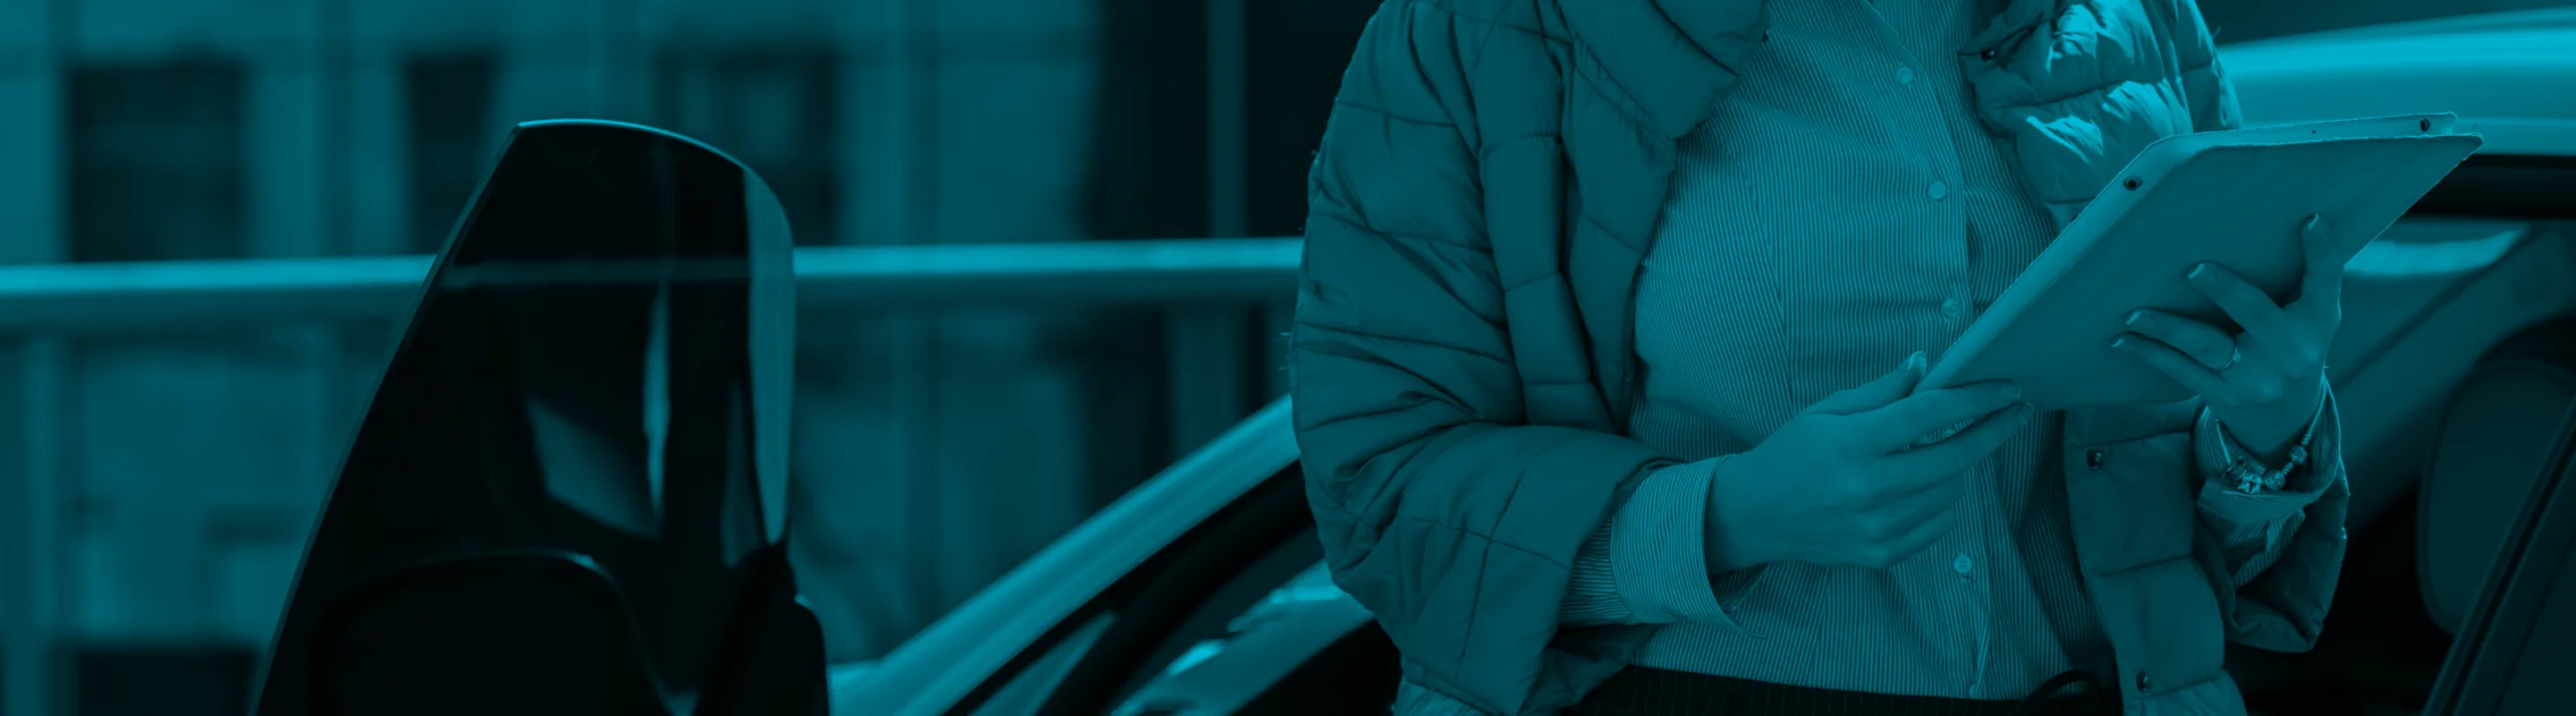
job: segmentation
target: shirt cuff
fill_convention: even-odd
[[[1716,468],[1725,458],[1668,466],[1649,475],[1605,524],[1594,533],[1578,556],[1573,587],[1564,612],[1569,621],[1660,624],[1691,621],[1736,626],[1732,614],[1759,581],[1761,566],[1711,576],[1706,559],[1706,505]]]
[[[1603,520],[1578,551],[1567,596],[1560,609],[1559,618],[1561,623],[1578,626],[1636,623],[1630,610],[1619,596],[1612,570],[1610,552],[1617,516]]]

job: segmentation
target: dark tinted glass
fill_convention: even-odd
[[[412,683],[406,674],[461,668],[439,655],[498,649],[557,656],[574,672],[612,674],[629,655],[646,664],[675,703],[709,690],[742,700],[742,668],[781,653],[810,663],[761,670],[821,676],[819,636],[798,609],[780,535],[793,292],[789,238],[775,197],[737,161],[691,140],[640,127],[598,121],[523,124],[514,132],[431,276],[422,302],[366,413],[308,550],[264,680],[260,714],[313,714],[311,694],[350,693],[355,683]],[[485,703],[517,704],[552,714],[576,702],[627,714],[616,690],[592,687],[637,680],[518,680],[505,665],[487,665],[490,677],[441,680]],[[532,551],[595,564],[596,586],[554,568],[497,572],[467,567]],[[640,656],[603,646],[596,636],[630,621]],[[323,652],[365,646],[365,659],[323,657]],[[600,598],[629,616],[603,621]],[[516,622],[553,624],[546,631],[506,626]]]

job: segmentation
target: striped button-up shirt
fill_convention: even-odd
[[[1644,390],[1631,416],[1630,437],[1694,462],[1654,472],[1583,548],[1562,616],[1567,625],[1662,623],[1637,660],[1645,666],[1839,690],[1984,699],[2015,699],[2067,668],[2113,674],[2113,655],[2079,579],[2059,458],[2061,415],[2045,413],[1972,472],[1956,530],[1913,558],[1886,570],[1786,562],[1712,576],[1704,560],[1705,502],[1717,467],[1823,397],[1885,374],[1918,348],[1937,356],[2010,284],[2056,233],[2051,216],[2022,190],[2005,141],[1989,134],[1974,115],[1960,62],[1978,60],[1966,41],[1985,17],[1984,3],[1950,0],[1817,0],[1770,4],[1772,35],[1739,69],[1744,78],[1708,122],[1681,143],[1675,183],[1637,289],[1635,342]],[[2286,523],[2322,489],[2299,483],[2282,492],[2248,497],[2215,482],[2202,492],[2202,515],[2228,543],[2229,561],[2240,573],[2266,565]],[[1407,683],[1396,707],[1399,714],[1469,713],[1463,706]],[[2220,434],[2205,414],[2194,440],[2206,470],[2217,471]],[[1735,479],[1798,480],[1797,475],[1748,475]]]
[[[2004,141],[1988,134],[1973,113],[1958,54],[1977,22],[1976,3],[1951,0],[1828,0],[1773,5],[1773,40],[1744,70],[1746,80],[1700,133],[1684,140],[1674,193],[1637,291],[1638,346],[1646,391],[1631,418],[1632,437],[1692,460],[1745,451],[1811,403],[1886,373],[1917,348],[1938,356],[2018,275],[2056,233],[2053,218],[2021,190]],[[1698,576],[1696,531],[1715,459],[1657,473],[1617,517],[1570,617],[1671,623],[1640,654],[1640,665],[1842,690],[1979,698],[2013,698],[2069,667],[2111,674],[2110,649],[2081,587],[2064,504],[2058,415],[2045,414],[1963,478],[1971,496],[1956,505],[1959,527],[1920,554],[1887,570],[1783,563],[1718,576],[1723,605]]]

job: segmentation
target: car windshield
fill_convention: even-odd
[[[567,5],[476,0],[219,4],[207,1],[0,3],[0,159],[0,332],[0,596],[0,713],[239,714],[279,634],[306,563],[334,481],[349,461],[407,330],[430,270],[519,122],[586,117],[660,127],[712,145],[756,172],[779,204],[798,250],[793,398],[785,424],[787,554],[832,664],[876,661],[1180,457],[1283,394],[1309,167],[1374,0],[1143,2],[1139,0],[873,0],[838,3],[694,0]],[[554,351],[524,369],[556,379],[563,393],[523,397],[511,418],[601,461],[563,463],[549,497],[597,522],[599,543],[659,530],[667,491],[584,488],[568,476],[657,470],[621,460],[656,437],[640,397],[649,351],[592,365],[588,351],[652,343],[653,293],[605,299],[521,294],[509,340]],[[2576,2],[2200,0],[2221,42]],[[399,533],[404,507],[443,501],[394,490],[371,498],[392,506],[350,526]],[[509,386],[468,382],[423,393],[458,400]],[[2407,257],[2474,255],[2502,240]],[[671,425],[732,409],[664,415]],[[2353,331],[2386,329],[2379,318],[2355,317]],[[2472,238],[2503,236],[2511,227],[2478,225]]]

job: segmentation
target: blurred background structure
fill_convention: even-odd
[[[594,116],[663,126],[711,142],[755,166],[786,202],[800,245],[935,245],[1293,236],[1301,230],[1305,172],[1369,0],[0,0],[0,265],[425,254],[438,249],[510,124],[527,119]],[[235,714],[286,594],[304,539],[367,395],[401,328],[393,320],[104,330],[67,320],[32,327],[1,320],[0,388],[0,715]],[[1020,307],[929,310],[895,299],[806,313],[800,333],[795,544],[804,581],[838,662],[878,656],[1125,490],[1285,389],[1279,358],[1291,295],[1102,309],[1053,300]],[[2202,0],[2223,42],[2432,16],[2564,4],[2529,0]]]

